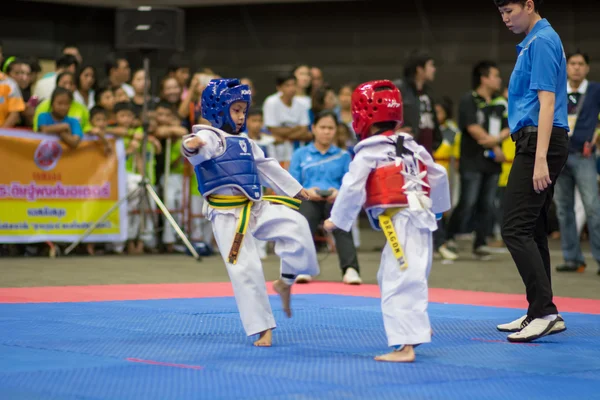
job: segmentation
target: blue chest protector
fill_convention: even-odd
[[[221,135],[215,132],[223,142],[224,148],[224,152],[220,155],[214,158],[203,162],[195,167],[195,171],[198,183],[198,188],[201,194],[205,197],[222,188],[228,187],[237,188],[247,197],[251,200],[256,201],[260,200],[262,196],[262,189],[257,168],[252,151],[252,146],[249,139],[240,136],[226,135]]]

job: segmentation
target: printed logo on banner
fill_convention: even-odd
[[[48,171],[54,169],[62,154],[62,148],[58,141],[48,140],[42,140],[38,146],[34,154],[34,161],[38,168],[44,171]]]

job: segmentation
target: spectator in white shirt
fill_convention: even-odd
[[[53,91],[56,87],[56,82],[57,76],[64,72],[68,72],[75,74],[78,64],[77,59],[72,55],[66,54],[59,57],[56,62],[56,70],[54,74],[46,76],[38,81],[35,86],[34,94],[40,101],[50,98]]]
[[[86,106],[89,110],[94,107],[95,103],[94,99],[97,77],[96,69],[90,65],[84,65],[79,69],[75,83],[77,88],[74,94],[74,100]]]
[[[275,157],[284,167],[288,167],[294,149],[300,147],[304,141],[311,141],[312,135],[309,131],[309,112],[306,102],[296,97],[296,90],[297,86],[296,77],[292,74],[283,74],[277,78],[276,83],[278,94],[270,97],[265,100],[263,107],[263,112],[265,125],[276,140],[275,151]]]

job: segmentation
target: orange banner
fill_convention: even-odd
[[[103,148],[97,140],[83,140],[76,149],[71,149],[54,136],[16,130],[0,130],[0,159],[5,167],[0,177],[0,243],[25,243],[49,241],[73,241],[115,204],[125,193],[124,147],[121,141],[110,140],[112,151],[110,155],[106,155]],[[86,242],[110,242],[124,240],[126,235],[126,204],[125,202],[87,238]]]

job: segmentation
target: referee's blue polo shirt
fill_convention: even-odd
[[[515,133],[521,129],[528,126],[538,127],[540,104],[538,98],[538,90],[546,91],[555,93],[555,106],[553,126],[568,130],[566,56],[559,36],[546,19],[542,19],[535,24],[533,28],[521,43],[517,47],[518,58],[510,79],[508,95],[508,120],[511,133]]]

